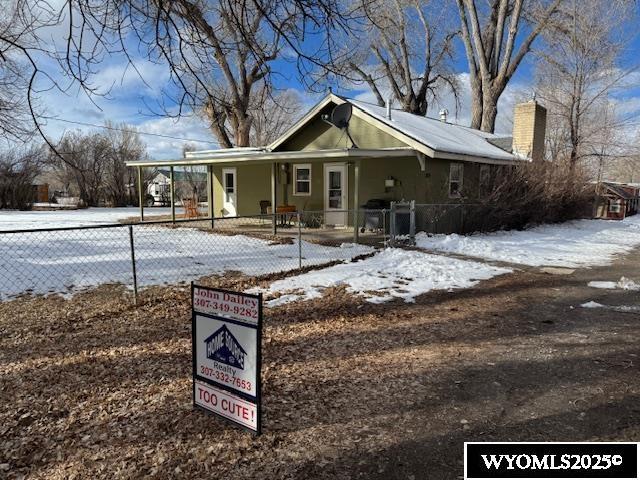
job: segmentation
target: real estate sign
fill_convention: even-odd
[[[260,433],[260,385],[262,302],[261,295],[253,295],[225,290],[200,286],[192,284],[192,320],[193,392],[194,405],[232,421],[256,433]]]

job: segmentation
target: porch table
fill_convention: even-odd
[[[293,219],[297,216],[297,207],[294,205],[278,205],[276,208],[276,214],[280,220],[279,227],[291,227],[293,223]],[[267,207],[267,213],[272,215],[272,207]]]

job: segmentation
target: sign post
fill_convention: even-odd
[[[193,367],[193,396],[194,406],[213,413],[242,427],[256,434],[261,434],[261,358],[262,296],[195,285],[192,282],[192,345]]]

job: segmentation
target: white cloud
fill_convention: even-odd
[[[142,137],[148,147],[148,152],[151,158],[160,159],[173,159],[182,157],[182,147],[187,143],[192,143],[199,149],[216,149],[218,145],[214,137],[202,119],[194,116],[176,119],[166,118],[159,118],[146,121],[137,125],[141,131],[151,133],[187,139],[187,141],[183,141],[174,139],[148,136],[144,135]],[[196,142],[193,140],[201,140],[210,141],[211,143]]]
[[[169,70],[167,66],[146,61],[141,59],[136,59],[130,65],[126,62],[113,64],[99,71],[96,75],[95,82],[100,85],[105,91],[112,87],[118,92],[130,92],[144,90],[149,90],[145,93],[156,95],[159,94],[162,88],[166,86],[170,76]]]

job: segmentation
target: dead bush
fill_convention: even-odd
[[[522,229],[528,226],[543,223],[555,223],[585,217],[593,198],[593,189],[589,187],[588,178],[585,172],[576,168],[572,169],[565,163],[547,162],[533,162],[515,166],[505,166],[498,170],[492,181],[492,187],[480,206],[477,218],[482,219],[478,230],[491,231],[506,229]]]

